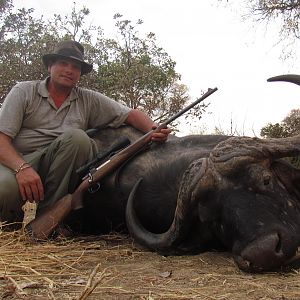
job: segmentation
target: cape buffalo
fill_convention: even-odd
[[[240,137],[192,135],[183,137],[171,137],[165,144],[159,145],[154,144],[129,161],[120,169],[103,180],[99,191],[85,197],[85,209],[84,228],[91,233],[96,233],[127,229],[136,242],[162,254],[193,254],[211,250],[232,251],[236,263],[242,270],[259,272],[277,269],[287,264],[295,257],[300,240],[300,171],[281,159],[286,157],[300,155],[300,136],[278,139],[264,139]],[[128,126],[117,130],[109,129],[97,133],[95,137],[101,149],[107,149],[119,136],[127,136],[132,142],[142,135]]]
[[[256,138],[238,137],[192,135],[180,138],[172,137],[163,145],[153,145],[128,162],[119,170],[105,179],[96,193],[87,195],[85,202],[85,215],[84,226],[87,231],[95,234],[127,228],[136,241],[150,249],[163,254],[184,254],[197,253],[214,249],[231,251],[239,268],[248,271],[263,271],[275,269],[283,265],[295,255],[300,242],[300,192],[299,187],[300,171],[286,163],[276,159],[300,154],[300,137],[262,140]],[[120,136],[126,136],[133,140],[142,135],[127,126],[118,130],[112,129],[99,132],[95,138],[103,150]],[[127,206],[127,222],[125,222],[126,205]]]

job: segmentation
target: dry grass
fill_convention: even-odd
[[[229,255],[225,253],[207,253],[195,256],[165,257],[136,248],[128,237],[117,235],[102,236],[101,238],[92,238],[68,240],[59,240],[37,243],[31,241],[19,232],[0,232],[0,299],[130,299],[219,299],[282,299],[289,300],[300,299],[300,274],[296,271],[287,273],[249,274],[240,272]]]

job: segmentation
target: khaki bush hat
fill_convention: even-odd
[[[81,75],[87,74],[88,73],[92,71],[93,67],[93,65],[88,63],[84,61],[84,48],[79,42],[73,41],[62,41],[57,45],[52,53],[47,54],[43,55],[42,60],[45,66],[48,68],[49,63],[59,58],[69,58],[77,61],[80,62],[81,66]]]

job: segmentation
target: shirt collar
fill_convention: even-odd
[[[38,89],[38,93],[43,97],[49,98],[47,97],[49,97],[49,93],[47,89],[47,82],[50,77],[47,77],[47,78],[41,81]]]

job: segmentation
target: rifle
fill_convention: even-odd
[[[210,89],[194,102],[152,130],[145,134],[134,142],[120,151],[101,164],[85,176],[80,184],[72,194],[68,194],[53,204],[46,210],[25,226],[25,231],[31,235],[35,239],[40,240],[47,239],[59,224],[69,215],[72,210],[76,210],[83,207],[83,196],[86,191],[88,191],[91,186],[98,183],[106,176],[114,171],[126,161],[137,153],[146,146],[150,144],[152,134],[158,132],[186,112],[202,101],[216,91],[217,91],[217,87],[213,89]]]
[[[106,161],[112,156],[119,152],[120,150],[124,148],[130,144],[130,140],[126,137],[121,137],[117,142],[112,145],[108,150],[103,153],[104,152],[99,152],[97,153],[95,158],[86,164],[82,166],[76,170],[76,173],[80,178],[84,178],[82,180],[86,179],[89,174],[95,172],[97,167]]]

